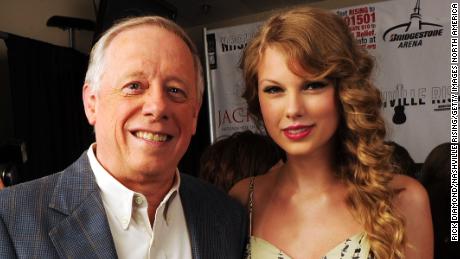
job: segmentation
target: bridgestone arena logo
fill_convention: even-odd
[[[392,27],[385,31],[383,35],[383,40],[387,41],[388,38],[390,42],[399,42],[398,48],[408,48],[422,46],[423,42],[422,39],[426,38],[442,36],[443,32],[443,26],[436,24],[422,21],[422,16],[420,13],[420,0],[417,0],[413,12],[410,16],[409,22],[400,24]],[[422,31],[422,28],[431,27],[430,29]]]
[[[391,35],[390,41],[403,41],[408,40],[419,39],[429,37],[441,36],[443,31],[443,29],[438,29],[440,30],[435,30],[420,32],[415,33],[399,34],[396,33]]]

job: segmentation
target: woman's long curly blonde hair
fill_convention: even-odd
[[[247,100],[249,112],[261,123],[262,119],[258,97],[257,69],[265,48],[272,46],[283,52],[290,61],[290,66],[298,64],[306,71],[313,71],[316,77],[330,79],[336,81],[336,92],[340,108],[341,120],[337,133],[337,174],[349,187],[348,203],[354,215],[363,225],[371,245],[371,251],[377,259],[404,258],[405,235],[403,218],[395,209],[391,203],[397,190],[390,189],[389,184],[393,177],[394,168],[390,162],[392,148],[383,142],[386,132],[384,122],[380,112],[382,102],[380,92],[372,83],[370,78],[374,64],[373,59],[356,41],[342,18],[329,11],[304,7],[290,10],[272,17],[263,25],[258,33],[246,48],[241,62],[246,86],[243,96]]]

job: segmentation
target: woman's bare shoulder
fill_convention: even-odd
[[[244,179],[239,181],[230,189],[228,194],[232,197],[239,201],[242,205],[246,206],[248,201],[249,193],[249,186],[251,179],[250,177]]]
[[[395,197],[394,203],[397,210],[401,213],[405,220],[405,228],[407,241],[407,245],[405,253],[407,258],[432,258],[433,254],[433,231],[429,199],[427,192],[423,186],[416,180],[410,177],[403,175],[396,175],[390,185],[396,190],[400,190]]]
[[[395,198],[396,207],[397,207],[403,210],[409,207],[429,207],[429,200],[428,195],[424,187],[415,179],[411,177],[405,175],[401,175],[397,174],[399,175],[395,175],[389,186],[398,191]]]
[[[229,195],[239,201],[242,205],[246,206],[248,202],[249,196],[249,188],[250,182],[252,177],[248,177],[236,183],[229,191]],[[282,163],[278,163],[270,169],[267,173],[254,177],[254,187],[259,194],[264,192],[266,186],[270,183],[277,171],[281,164]]]

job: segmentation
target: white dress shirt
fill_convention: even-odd
[[[154,223],[152,228],[149,220],[147,210],[148,204],[144,195],[130,190],[119,182],[103,168],[96,158],[94,152],[96,145],[92,144],[88,150],[87,154],[89,158],[91,168],[94,173],[101,195],[117,254],[120,259],[144,259],[165,258],[192,259],[190,240],[179,192],[180,180],[180,174],[176,168],[175,182],[156,210],[155,215]]]

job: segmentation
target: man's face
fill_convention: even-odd
[[[142,25],[122,32],[114,38],[105,53],[104,70],[100,83],[100,89],[93,93],[88,85],[84,87],[85,110],[89,121],[95,127],[96,141],[96,155],[98,160],[106,170],[120,180],[141,180],[145,177],[173,174],[178,163],[188,147],[191,137],[195,133],[199,106],[197,94],[196,76],[192,54],[185,43],[176,35],[164,29],[149,25]]]

